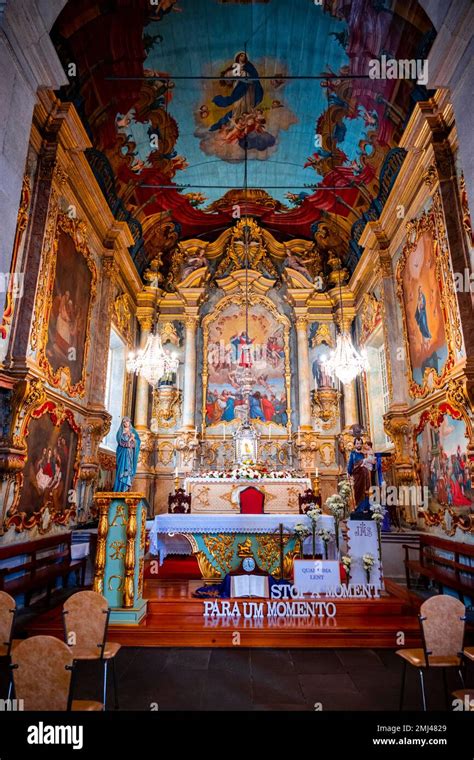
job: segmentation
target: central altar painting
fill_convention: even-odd
[[[254,297],[250,303],[247,326],[244,309],[240,303],[223,299],[213,314],[209,316],[204,327],[205,353],[207,364],[203,377],[205,397],[205,418],[207,427],[244,421],[246,417],[246,404],[238,380],[239,369],[250,364],[255,374],[255,383],[249,398],[249,419],[267,427],[271,426],[284,428],[288,426],[289,369],[288,348],[289,326],[285,317],[279,314],[271,301],[261,301]]]

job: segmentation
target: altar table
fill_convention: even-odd
[[[184,486],[187,493],[191,495],[192,501],[192,512],[197,513],[238,513],[240,509],[239,502],[239,492],[245,488],[252,486],[262,491],[265,495],[264,512],[269,514],[298,513],[299,509],[298,495],[311,488],[311,481],[306,477],[282,478],[267,478],[249,479],[201,477],[197,475],[185,479]]]
[[[150,533],[150,550],[152,555],[158,555],[161,564],[168,554],[195,554],[204,578],[218,578],[239,567],[242,557],[248,554],[252,554],[262,569],[278,577],[280,570],[280,523],[284,526],[284,577],[291,575],[293,560],[299,553],[299,542],[294,533],[295,524],[303,524],[311,529],[311,520],[304,515],[286,514],[263,514],[259,515],[227,514],[201,515],[197,514],[162,514],[155,517]],[[320,515],[318,526],[334,532],[334,518],[330,515]],[[318,536],[316,544],[316,551],[322,554],[322,543]]]

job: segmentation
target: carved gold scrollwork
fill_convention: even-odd
[[[341,395],[337,389],[329,388],[320,388],[312,395],[312,414],[321,420],[322,427],[326,430],[334,426],[339,415],[339,407]]]
[[[152,419],[154,423],[154,428],[160,428],[169,429],[175,427],[180,417],[181,411],[181,391],[174,387],[170,386],[161,386],[153,390]]]
[[[231,239],[227,246],[225,253],[216,271],[217,278],[229,273],[235,269],[241,269],[245,267],[259,271],[264,271],[272,277],[277,277],[278,273],[269,255],[262,235],[262,231],[257,222],[250,218],[241,218],[232,230]]]
[[[230,535],[220,534],[216,536],[203,535],[203,541],[210,555],[218,566],[221,568],[224,573],[228,572],[231,570],[234,553],[233,542],[234,544],[234,536]]]

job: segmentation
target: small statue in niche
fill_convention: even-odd
[[[117,442],[116,457],[116,475],[113,490],[115,492],[125,492],[130,491],[137,468],[140,445],[140,438],[136,430],[132,425],[130,417],[124,417],[118,430],[116,438]]]

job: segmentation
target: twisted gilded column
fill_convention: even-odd
[[[196,387],[196,342],[197,320],[197,316],[188,315],[185,319],[185,326],[186,330],[185,337],[184,381],[182,428],[186,430],[194,429],[195,425],[195,409]]]
[[[299,417],[300,427],[304,430],[312,430],[311,417],[310,375],[309,356],[309,350],[307,332],[307,317],[299,316],[296,321],[296,326],[298,353],[298,372],[299,394]]]
[[[135,557],[135,542],[137,531],[137,510],[139,499],[133,498],[125,498],[128,509],[128,519],[126,531],[126,548],[125,561],[123,606],[126,608],[133,607],[135,594],[134,589]]]
[[[106,558],[106,546],[108,530],[108,513],[110,498],[101,497],[96,495],[94,499],[98,507],[99,512],[98,533],[96,554],[95,571],[93,585],[93,590],[102,595],[104,591],[104,577]]]

